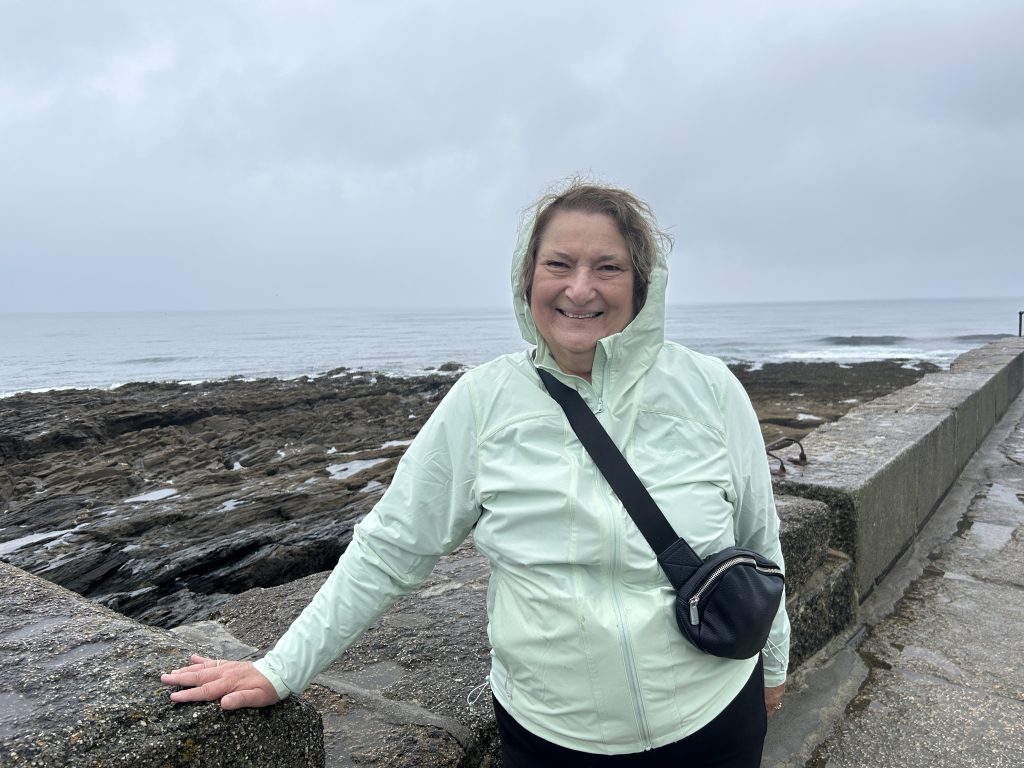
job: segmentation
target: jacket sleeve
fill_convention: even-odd
[[[401,459],[390,487],[371,512],[354,528],[352,540],[326,582],[274,647],[255,667],[270,680],[281,697],[304,690],[318,674],[346,649],[401,596],[414,590],[428,577],[439,557],[454,550],[465,538],[478,518],[480,508],[477,490],[477,433],[470,394],[463,378],[443,399]]]
[[[754,550],[772,560],[785,570],[785,566],[779,536],[779,521],[774,502],[774,494],[759,423],[748,396],[737,379],[729,372],[721,403],[726,426],[729,457],[736,496],[735,503],[735,535],[737,545]],[[783,591],[783,596],[765,647],[762,652],[766,687],[773,687],[785,683],[789,657],[790,625],[786,609],[786,595]]]

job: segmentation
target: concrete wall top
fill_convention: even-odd
[[[1024,364],[1020,357],[1021,352],[1024,348],[1024,338],[1020,337],[1007,336],[1007,337],[993,341],[981,347],[969,351],[959,356],[950,366],[950,373],[988,372],[992,373],[1014,364],[1020,367]]]
[[[168,632],[147,627],[106,609],[56,585],[0,561],[0,592],[3,596],[3,609],[0,613],[0,664],[4,671],[0,686],[0,759],[3,764],[63,768],[106,765],[157,766],[248,766],[258,765],[319,766],[324,765],[323,734],[319,712],[298,698],[269,709],[223,712],[217,704],[173,705],[167,697],[171,689],[160,683],[158,674],[186,663],[191,649]]]

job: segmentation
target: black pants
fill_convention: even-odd
[[[749,680],[729,705],[713,720],[698,731],[679,741],[644,752],[608,756],[576,751],[549,742],[525,730],[495,699],[494,706],[501,743],[503,768],[539,768],[549,766],[560,768],[668,768],[675,766],[690,768],[759,768],[767,724],[762,666],[760,660]]]

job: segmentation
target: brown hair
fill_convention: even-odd
[[[668,234],[659,229],[653,213],[649,205],[630,192],[622,189],[585,182],[578,178],[571,178],[560,191],[548,192],[527,210],[527,215],[532,215],[533,225],[518,279],[519,293],[529,301],[533,275],[541,239],[548,224],[558,211],[575,211],[593,214],[603,214],[612,218],[627,245],[634,271],[634,311],[638,313],[646,301],[650,276],[662,252],[668,253],[673,242]]]

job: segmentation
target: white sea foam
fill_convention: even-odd
[[[392,447],[406,446],[410,445],[414,441],[410,440],[396,440],[386,441],[381,447],[382,449]]]
[[[823,421],[822,418],[812,414],[798,413],[797,418],[798,421]]]

